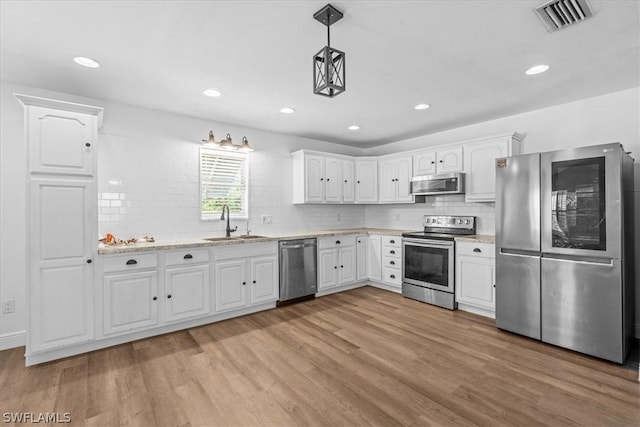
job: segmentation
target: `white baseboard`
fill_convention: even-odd
[[[0,335],[0,351],[22,346],[25,346],[26,338],[26,331],[19,331]]]
[[[402,293],[402,288],[398,287],[384,283],[375,281],[369,281],[365,283],[370,286],[389,291],[397,293]]]
[[[331,288],[320,290],[316,293],[316,297],[319,297],[348,290],[349,290],[365,286],[366,282],[357,282],[351,284],[338,286]]]

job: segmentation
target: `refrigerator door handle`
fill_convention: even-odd
[[[501,248],[499,254],[501,255],[521,257],[530,258],[538,258],[542,255],[540,253],[535,251],[517,250]]]
[[[546,253],[541,256],[546,259],[551,259],[555,261],[573,263],[583,264],[590,265],[614,266],[614,258],[604,258],[582,257],[577,256],[575,257],[566,256],[562,256],[554,254],[548,254]]]

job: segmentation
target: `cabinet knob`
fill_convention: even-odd
[[[137,261],[134,259],[129,259],[126,263],[126,265],[133,265],[137,264]]]
[[[395,265],[395,261],[390,261],[390,265]]]
[[[390,278],[395,279],[395,275],[393,273],[392,275],[391,273]]]
[[[435,161],[431,161],[431,164],[435,164]]]
[[[91,264],[92,262],[92,260],[91,259],[87,259],[86,262],[87,264]]]
[[[246,285],[246,282],[242,282],[242,285]]]
[[[170,295],[169,293],[167,296],[168,299],[171,299],[172,297],[171,293]]]
[[[340,240],[338,240],[334,243],[339,244],[341,243]]]
[[[395,254],[395,250],[390,250],[390,254]]]
[[[361,243],[361,240],[358,240],[358,243]]]
[[[320,178],[320,181],[324,181],[324,178]]]
[[[342,266],[341,264],[340,268],[344,268],[343,264]]]
[[[253,280],[252,283],[255,284],[256,282],[256,280]]]
[[[86,143],[85,144],[86,147],[90,147],[92,145],[88,142]]]
[[[439,163],[443,163],[443,160],[440,160]]]
[[[395,244],[395,240],[390,240],[391,245],[392,244]]]
[[[358,179],[357,183],[359,184],[360,182]]]
[[[477,248],[475,248],[474,247],[473,252],[477,253],[481,253],[481,249]]]
[[[337,269],[337,266],[334,266],[334,269]]]
[[[185,254],[187,255],[184,255],[183,259],[191,259],[194,257],[190,254]]]
[[[157,296],[155,296],[151,299],[154,301],[158,300],[157,299]]]
[[[326,181],[329,182],[330,181],[330,177],[329,179],[328,177]]]
[[[346,183],[349,181],[345,180],[343,181]]]
[[[494,283],[493,285],[494,289],[496,286]]]

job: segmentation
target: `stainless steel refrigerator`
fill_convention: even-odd
[[[622,364],[631,346],[634,310],[633,203],[633,160],[618,143],[496,159],[496,327],[550,343]]]

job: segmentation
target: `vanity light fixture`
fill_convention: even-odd
[[[235,150],[243,152],[253,152],[254,148],[250,145],[246,136],[243,136],[241,145],[237,145],[233,144],[232,139],[229,132],[224,139],[220,141],[216,141],[212,130],[209,133],[208,139],[202,140],[205,145],[216,148],[221,148],[227,150]]]
[[[330,46],[330,26],[341,19],[344,14],[330,4],[327,4],[313,15],[315,19],[327,27],[327,45],[313,56],[313,66],[314,94],[325,96],[331,98],[345,91],[345,53]]]
[[[550,68],[549,65],[543,64],[539,64],[541,65],[536,65],[528,69],[525,73],[528,75],[534,75],[542,73],[546,71]]]
[[[100,65],[96,60],[86,57],[74,57],[74,62],[85,67],[92,68],[96,68],[100,67]]]

